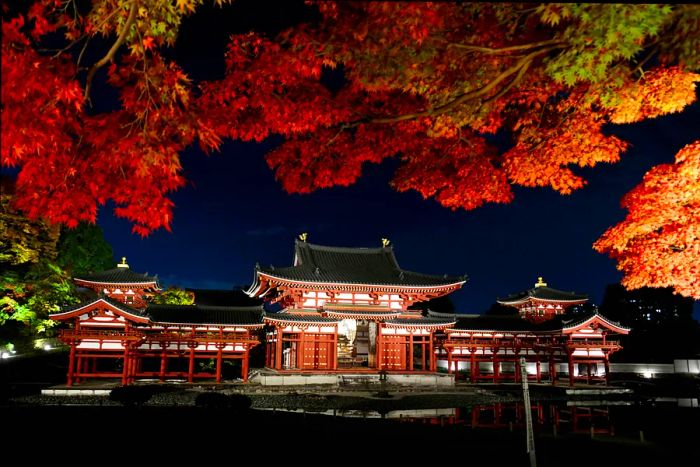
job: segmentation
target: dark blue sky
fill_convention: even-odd
[[[437,274],[469,274],[469,280],[462,290],[451,295],[459,312],[483,312],[498,297],[531,287],[540,274],[552,287],[591,294],[592,301],[599,304],[606,285],[620,280],[613,261],[591,250],[592,243],[610,226],[624,218],[625,212],[618,206],[622,196],[641,181],[644,173],[657,163],[670,162],[677,151],[697,137],[700,107],[697,103],[682,113],[633,125],[610,127],[611,131],[632,144],[620,163],[583,170],[589,186],[567,197],[547,189],[515,188],[515,201],[507,205],[490,205],[471,212],[447,210],[415,193],[397,193],[387,186],[397,161],[365,166],[365,174],[355,186],[325,190],[309,195],[286,195],[264,162],[264,155],[276,142],[261,144],[226,142],[220,153],[206,156],[194,148],[183,155],[183,165],[190,183],[173,196],[176,206],[171,233],[157,232],[144,240],[130,233],[130,223],[113,217],[109,208],[102,209],[98,220],[117,256],[126,255],[133,270],[158,274],[164,284],[206,288],[226,288],[251,282],[255,263],[285,265],[292,263],[294,238],[301,232],[309,232],[309,242],[332,245],[376,247],[384,236],[391,240],[402,268]]]

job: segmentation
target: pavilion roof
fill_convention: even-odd
[[[51,314],[51,316],[61,316],[80,309],[89,307],[97,302],[102,301],[134,317],[136,321],[150,322],[154,324],[184,324],[258,326],[262,326],[262,306],[218,306],[196,305],[167,305],[149,304],[145,310],[136,309],[120,301],[102,295],[96,298],[85,301],[79,304],[61,308],[60,312]]]
[[[529,301],[532,299],[559,302],[582,303],[588,300],[588,295],[573,292],[563,291],[549,287],[539,277],[539,282],[533,288],[502,298],[498,298],[496,302],[506,305],[515,305]]]
[[[295,244],[295,264],[289,267],[257,266],[257,271],[273,277],[294,281],[317,283],[378,285],[407,287],[416,286],[420,287],[443,286],[465,282],[466,276],[431,275],[404,270],[398,265],[392,246],[377,248],[351,248],[315,245],[298,239]]]
[[[80,281],[98,283],[123,284],[153,284],[157,286],[157,276],[150,276],[146,273],[137,273],[131,270],[127,265],[122,264],[115,268],[91,274],[75,277],[75,280]]]
[[[553,316],[552,318],[542,322],[534,322],[514,316],[465,315],[461,317],[457,314],[457,322],[454,329],[459,330],[489,331],[512,332],[556,332],[575,327],[596,316],[613,326],[625,329],[625,327],[609,319],[595,311],[580,313],[570,313]]]
[[[60,315],[84,308],[98,301],[103,301],[116,308],[124,312],[132,315],[141,316],[142,314],[140,310],[132,307],[118,300],[113,299],[103,294],[100,294],[96,297],[85,300],[80,303],[73,305],[61,307],[60,311],[50,314],[53,315]]]

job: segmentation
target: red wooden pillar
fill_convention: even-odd
[[[450,347],[447,348],[448,364],[448,374],[452,374],[452,348]]]
[[[275,363],[275,369],[280,370],[282,369],[282,345],[283,331],[277,326],[275,328],[276,336],[276,340]]]
[[[127,341],[124,341],[123,344],[124,348],[123,361],[122,384],[123,385],[127,385],[129,382],[129,346]]]
[[[310,368],[314,368],[313,361],[313,350],[307,357],[307,349],[308,345],[306,341],[307,336],[306,335],[304,328],[300,328],[300,337],[297,346],[296,365],[297,369],[306,369],[306,361],[311,360]]]
[[[71,343],[69,358],[68,372],[67,375],[67,386],[73,386],[74,370],[75,361],[76,345],[77,345],[75,340],[72,340]]]
[[[136,374],[138,369],[138,365],[140,361],[139,357],[135,348],[130,348],[129,355],[130,362],[129,375],[129,382],[130,384],[134,382],[136,378]]]
[[[272,335],[268,337],[270,339],[267,344],[267,350],[268,352],[266,356],[267,360],[268,360],[267,364],[268,368],[274,368],[275,364],[275,356],[276,340],[271,340],[274,339]]]
[[[408,370],[412,372],[413,370],[414,372],[414,343],[413,336],[414,338],[413,332],[410,328],[409,330],[410,334],[409,333],[408,339],[409,353],[408,351],[409,361]]]
[[[197,344],[191,343],[189,347],[190,347],[189,359],[188,372],[188,382],[191,383],[193,382],[194,373],[195,353],[195,345]]]
[[[383,339],[381,333],[382,329],[381,323],[377,323],[376,346],[376,368],[381,371],[384,367],[384,356]]]
[[[76,355],[76,360],[75,371],[76,369],[75,378],[75,382],[80,384],[81,380],[81,375],[83,371],[83,364],[82,351],[77,350]]]
[[[497,353],[498,352],[498,348],[493,348],[492,351],[493,376],[493,382],[497,384],[498,382],[499,384],[500,374],[500,365]]]
[[[167,364],[167,351],[168,343],[166,342],[160,344],[164,346],[162,349],[159,376],[160,382],[164,381],[166,372]]]
[[[249,352],[250,350],[248,344],[245,344],[245,352],[243,358],[241,367],[242,377],[243,382],[248,382],[249,370]]]
[[[223,349],[222,344],[218,344],[217,347],[216,371],[216,383],[221,383],[221,373],[222,367],[223,353]]]
[[[337,370],[337,351],[338,353],[337,344],[338,335],[337,332],[337,326],[334,327],[334,332],[331,339],[331,347],[329,350],[330,359],[329,364],[329,368],[333,370]],[[376,351],[376,345],[375,347],[375,353]]]
[[[478,373],[478,363],[476,360],[476,349],[474,348],[470,348],[470,374],[471,382],[474,383],[477,381]]]
[[[434,338],[435,334],[432,330],[429,335],[429,343],[428,347],[429,355],[429,372],[435,372],[436,370],[435,348],[434,347]]]

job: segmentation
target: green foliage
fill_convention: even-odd
[[[194,293],[174,286],[172,286],[167,289],[153,298],[152,303],[157,304],[182,305],[193,305],[195,297]]]
[[[49,314],[58,312],[62,306],[73,304],[79,301],[78,295],[69,275],[55,264],[42,261],[31,267],[23,274],[15,270],[7,270],[0,274],[0,290],[3,296],[0,300],[0,323],[1,329],[0,334],[7,338],[14,334],[27,337],[36,336],[52,336],[51,330],[56,323],[48,318]],[[11,320],[13,325],[5,326]]]
[[[56,264],[59,229],[40,221],[31,221],[12,208],[10,192],[12,187],[5,182],[3,189],[3,194],[0,198],[0,230],[4,233],[0,239],[0,343],[15,342],[18,346],[31,348],[30,341],[39,336],[45,337],[53,334],[52,329],[56,323],[48,318],[50,313],[58,312],[62,306],[79,302],[77,293],[69,274]]]
[[[568,25],[555,37],[570,46],[548,62],[546,72],[557,82],[572,86],[580,82],[598,83],[607,79],[612,66],[620,60],[630,60],[643,50],[643,45],[656,36],[662,28],[668,25],[673,17],[671,7],[667,5],[581,4],[572,4],[556,5],[552,4],[540,7],[541,21],[554,27],[561,21],[567,21]]]
[[[13,190],[13,185],[10,180],[3,178],[0,182],[2,193],[0,197],[0,233],[0,264],[10,267],[28,267],[42,260],[50,261],[56,259],[56,244],[59,233],[58,227],[52,227],[39,220],[31,220],[12,208],[10,194]]]
[[[62,230],[58,244],[58,253],[57,264],[75,276],[78,275],[106,270],[112,268],[114,263],[112,247],[106,242],[100,226],[86,223],[81,223],[74,229],[66,228]]]

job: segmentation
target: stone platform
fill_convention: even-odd
[[[326,385],[350,387],[370,385],[380,387],[382,374],[375,373],[280,373],[269,370],[263,370],[251,376],[249,382],[266,386],[309,386]],[[445,388],[454,386],[454,376],[446,374],[398,374],[388,373],[384,382],[389,385],[426,386]]]
[[[78,385],[71,386],[63,385],[52,386],[41,390],[41,395],[46,396],[109,396],[110,392],[116,387],[120,386],[121,380],[116,380],[87,381]]]

